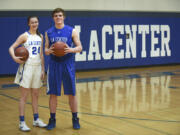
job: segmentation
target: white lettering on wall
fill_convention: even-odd
[[[169,46],[170,36],[170,27],[167,25],[161,25],[161,56],[166,56],[165,54],[167,51],[167,56],[172,56],[171,55],[171,51]],[[165,35],[166,32],[166,37]],[[166,48],[166,52],[165,50]]]
[[[122,34],[123,36],[124,32],[124,26],[122,25],[115,25],[113,26],[114,34],[114,59],[123,59],[124,57],[124,49],[121,49],[119,52],[119,47],[123,48],[122,47],[123,45],[123,41],[122,38],[119,38],[119,34]]]
[[[101,58],[99,51],[99,45],[98,41],[97,32],[96,30],[92,30],[90,36],[90,44],[88,57],[88,61],[90,61],[94,60],[94,54],[95,56],[95,60],[100,60]]]
[[[151,25],[151,57],[159,57],[160,55],[160,48],[155,46],[159,45],[158,44],[158,38],[155,36],[160,33],[160,30],[159,25]]]
[[[109,44],[106,44],[106,34],[107,32],[110,36],[112,33],[112,27],[109,25],[104,25],[102,29],[102,55],[105,60],[107,60],[111,59],[112,55],[112,50],[107,51],[106,48],[106,46]],[[109,46],[111,45],[110,43]]]
[[[142,34],[142,45],[141,56],[142,58],[146,58],[147,57],[146,48],[146,34],[149,34],[149,25],[140,25],[138,28],[138,34]]]
[[[82,43],[83,46],[86,46],[86,50],[84,49],[81,53],[77,53],[76,56],[76,61],[90,61],[107,60],[130,59],[134,59],[138,57],[136,56],[140,56],[140,58],[155,57],[163,57],[167,56],[167,57],[171,56],[170,35],[170,26],[168,25],[105,25],[101,28],[103,29],[94,30],[90,30],[89,32],[90,37],[87,37],[89,42]],[[76,25],[75,28],[80,38],[80,32],[82,35],[82,30],[80,25]],[[102,33],[101,36],[97,34]]]
[[[132,54],[132,57],[135,58],[136,58],[136,37],[137,25],[132,25],[132,29],[130,29],[130,25],[125,25],[125,30],[128,35],[129,33],[129,38],[126,39],[126,53],[125,54],[126,58],[131,58],[131,54]],[[131,52],[130,54],[130,50],[131,48]]]

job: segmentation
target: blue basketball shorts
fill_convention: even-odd
[[[75,76],[75,72],[74,63],[72,63],[69,61],[62,62],[50,61],[48,66],[47,75],[47,94],[51,94],[59,96],[61,95],[61,86],[63,83],[64,93],[66,95],[71,95],[75,96],[76,94],[76,90],[75,85],[76,81]]]

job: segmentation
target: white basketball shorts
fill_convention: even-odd
[[[36,65],[25,64],[21,64],[18,69],[15,79],[15,81],[14,82],[25,88],[40,88],[42,85],[43,84],[41,78],[41,73],[42,71],[41,66],[40,64]]]

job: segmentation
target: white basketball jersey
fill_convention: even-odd
[[[26,33],[28,37],[27,40],[23,45],[28,51],[29,53],[29,57],[26,62],[27,64],[36,65],[40,64],[41,62],[40,54],[40,50],[42,42],[42,40],[40,36],[36,34],[32,35],[31,33],[27,32]]]

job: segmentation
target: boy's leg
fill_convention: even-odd
[[[50,117],[49,122],[46,128],[47,130],[51,130],[56,127],[56,115],[57,101],[57,96],[55,95],[50,95],[49,103],[50,113]]]
[[[72,95],[69,95],[69,103],[72,113],[72,118],[73,128],[76,129],[80,129],[79,119],[78,116],[77,101],[77,97]]]

